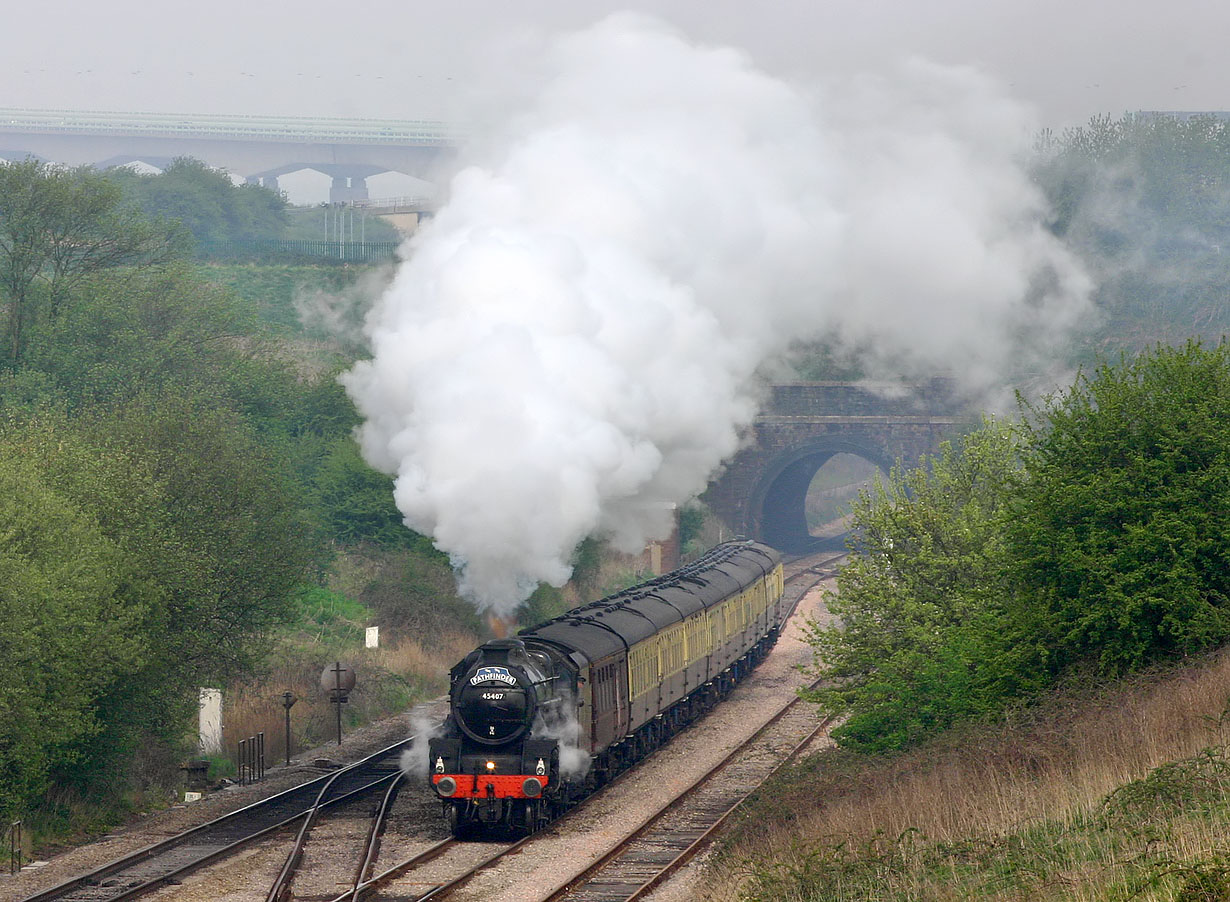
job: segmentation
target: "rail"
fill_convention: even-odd
[[[706,782],[728,765],[789,713],[798,709],[803,700],[796,696],[746,740],[730,752],[681,794],[673,798],[648,818],[614,850],[598,862],[597,867],[613,858],[639,836],[651,829],[655,821],[680,801],[701,790]],[[359,883],[349,891],[330,902],[350,902],[367,898],[422,864],[439,857],[459,844],[456,839],[447,839],[408,859],[390,867],[376,876]],[[396,898],[422,902],[442,898],[466,884],[480,873],[539,839],[542,834],[530,834],[492,853],[451,879],[406,896],[399,893]],[[805,559],[787,562],[786,582],[796,586],[803,582],[803,588],[793,602],[788,616],[794,613],[802,596],[819,582],[832,574],[845,553],[834,553],[817,562],[812,554]],[[832,720],[826,720],[815,726],[764,779],[768,778],[809,744]],[[669,866],[672,871],[699,851],[703,844],[698,841],[689,845]],[[637,770],[633,768],[622,773],[596,793],[582,800],[583,805],[622,781]],[[561,898],[568,888],[585,878],[586,870],[552,891],[551,899]],[[741,797],[705,835],[706,840],[742,802]],[[663,873],[655,874],[655,884],[670,873],[663,868]]]
[[[322,809],[328,804],[327,797],[344,772],[338,771],[321,788],[313,805],[304,818],[294,844],[279,874],[266,897],[266,902],[290,902],[293,881],[301,863],[308,838]],[[368,787],[375,786],[387,780],[396,785],[402,777],[400,770],[395,773],[385,777]],[[387,792],[384,798],[388,799]]]
[[[254,840],[295,823],[308,814],[305,798],[318,798],[320,785],[347,777],[363,781],[365,772],[400,754],[417,737],[411,736],[332,774],[322,776],[144,848],[25,898],[22,902],[76,902],[82,900],[113,902],[132,898],[233,853]],[[382,777],[343,795],[328,800],[327,805],[342,803],[388,777]],[[137,874],[126,882],[124,876],[129,870]]]
[[[351,892],[347,897],[347,902],[358,902],[362,897],[362,886],[372,875],[378,856],[381,842],[392,806],[401,788],[405,783],[404,779],[395,779],[391,783],[383,798],[380,806],[372,820],[370,830],[359,865],[356,871]]]
[[[657,809],[613,848],[596,860],[584,870],[553,890],[542,902],[559,902],[625,854],[634,843],[645,837],[659,849],[667,843],[662,835],[650,836],[651,832],[684,801],[694,797],[722,771],[804,701],[799,697],[795,697],[752,735],[696,780],[681,793]],[[784,757],[747,792],[710,822],[703,833],[626,896],[615,891],[609,898],[629,902],[640,899],[676,870],[697,854],[749,795],[792,761],[832,724],[834,718],[830,716],[823,719],[800,740],[795,743],[788,754]],[[814,688],[822,681],[816,681],[810,688]]]

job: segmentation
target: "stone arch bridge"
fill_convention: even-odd
[[[898,460],[912,467],[922,455],[936,452],[940,443],[970,418],[968,407],[957,397],[951,380],[937,379],[921,384],[905,386],[828,382],[778,384],[772,386],[770,402],[756,419],[743,449],[730,461],[722,475],[709,485],[703,499],[734,533],[754,537],[787,552],[800,552],[815,544],[805,518],[804,504],[811,480],[823,464],[838,453],[853,453],[887,472]]]

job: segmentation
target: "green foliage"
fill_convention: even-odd
[[[1079,378],[1071,389],[1027,410],[1027,420],[1018,430],[990,422],[919,470],[892,473],[855,504],[856,552],[827,604],[840,623],[808,626],[818,671],[837,679],[810,695],[827,711],[850,715],[835,734],[848,746],[864,749],[902,748],[960,721],[993,714],[1078,671],[1115,675],[1218,646],[1230,636],[1230,350],[1224,344],[1210,351],[1191,341],[1184,348],[1161,348]]]
[[[1084,659],[1093,659],[1104,672],[1124,672],[1154,660],[1191,653],[1225,641],[1230,632],[1230,352],[1224,344],[1210,351],[1191,341],[1183,348],[1160,347],[1133,360],[1102,366],[1033,413],[1027,426],[1025,456],[1029,476],[1013,499],[1007,534],[1021,588],[1019,616],[1056,673]]]
[[[1014,430],[991,420],[965,437],[959,448],[945,443],[939,455],[914,471],[893,470],[886,480],[878,479],[855,503],[856,554],[838,576],[838,593],[826,596],[827,609],[841,621],[829,626],[810,621],[807,638],[816,651],[816,671],[837,679],[808,695],[827,712],[850,715],[836,733],[846,744],[869,749],[901,747],[960,720],[994,709],[1006,696],[1026,689],[1010,650],[998,647],[1005,628],[1006,564],[1002,534],[1004,502],[1019,467]]]
[[[391,546],[412,546],[422,539],[404,524],[402,515],[394,503],[392,478],[373,469],[363,460],[352,436],[344,435],[330,443],[313,477],[314,493],[322,521],[329,534],[345,544],[368,540]]]
[[[602,543],[598,538],[586,537],[575,549],[571,560],[572,570],[571,580],[583,596],[593,596],[597,591],[602,561]]]
[[[294,597],[296,628],[312,633],[316,641],[331,647],[349,649],[364,639],[366,627],[374,622],[373,613],[368,607],[344,595],[321,586],[305,586]]]
[[[112,170],[108,175],[123,191],[126,198],[150,216],[181,223],[199,243],[281,237],[287,226],[287,202],[281,194],[256,185],[234,185],[228,175],[192,158],[177,158],[162,173],[144,175],[125,168]]]
[[[29,163],[0,168],[0,313],[10,339],[0,369],[0,554],[0,651],[24,671],[0,680],[0,814],[17,811],[44,825],[121,812],[144,760],[172,770],[196,704],[196,686],[244,679],[264,667],[269,635],[282,625],[313,618],[320,633],[354,632],[367,609],[315,586],[331,553],[321,526],[343,543],[396,546],[402,566],[382,575],[368,593],[388,609],[412,608],[380,622],[448,631],[474,620],[472,609],[456,599],[447,560],[404,526],[392,502],[391,481],[363,464],[350,437],[357,415],[335,378],[339,351],[324,365],[303,366],[299,348],[270,340],[260,280],[241,282],[254,296],[243,297],[178,260],[177,232],[123,203],[120,182],[149,186],[140,177],[54,170]],[[247,196],[191,163],[167,171],[204,191]],[[288,281],[282,312],[292,311],[299,275]]]
[[[558,589],[546,584],[540,584],[537,588],[518,610],[517,615],[518,623],[524,627],[531,627],[564,613],[567,608],[562,592]]]
[[[135,403],[92,425],[95,441],[131,447],[164,489],[175,546],[144,562],[163,582],[174,634],[169,650],[182,667],[191,667],[198,678],[220,679],[253,659],[255,640],[289,613],[291,595],[321,563],[312,526],[304,516],[299,493],[252,429],[237,415],[224,409],[204,407],[196,400],[174,395]]]
[[[430,641],[430,637],[453,634],[459,631],[480,634],[485,629],[474,607],[457,595],[455,578],[447,556],[433,548],[429,539],[420,536],[413,547],[405,549],[381,549],[379,556],[381,566],[359,593],[359,601],[375,612],[382,627],[387,627],[395,635],[414,637],[422,641]]]
[[[304,300],[326,297],[346,301],[340,314],[348,331],[356,331],[367,308],[388,282],[389,269],[381,267],[341,267],[325,265],[212,265],[204,268],[205,277],[231,289],[251,307],[262,322],[278,334],[322,340],[337,340],[338,332],[324,316],[305,323]]]
[[[0,648],[5,665],[0,680],[0,815],[13,815],[44,791],[53,769],[74,765],[76,748],[99,733],[105,723],[96,703],[100,695],[145,663],[151,638],[135,629],[143,618],[140,593],[128,593],[125,583],[129,573],[118,547],[106,537],[98,522],[50,482],[35,462],[9,452],[0,455]]]
[[[253,384],[272,380],[293,381],[290,373],[266,355],[259,358],[255,324],[229,293],[201,280],[184,265],[118,278],[95,277],[85,281],[80,292],[63,305],[57,320],[31,338],[22,369],[43,372],[58,396],[75,408],[123,403],[139,394],[177,388],[217,396],[229,393],[234,404],[260,404],[253,396]]]
[[[131,754],[146,738],[177,744],[201,681],[217,681],[249,669],[261,653],[261,635],[287,618],[290,594],[310,576],[317,545],[302,519],[298,497],[239,417],[173,396],[71,420],[51,414],[12,420],[0,434],[0,456],[36,468],[41,481],[92,521],[100,537],[81,541],[81,548],[113,549],[113,572],[107,580],[91,577],[115,602],[110,618],[123,632],[117,648],[133,642],[142,652],[101,684],[83,684],[95,726],[90,732],[64,733],[63,752],[53,759],[47,774],[63,787],[75,787],[85,797],[114,795]],[[109,661],[114,653],[103,644],[80,650],[81,660]],[[47,628],[65,626],[49,616]],[[49,709],[42,715],[52,722],[58,715]],[[95,635],[86,622],[82,635]]]
[[[1230,308],[1223,302],[1230,287],[1230,260],[1222,250],[1230,247],[1230,134],[1224,121],[1211,117],[1183,119],[1126,115],[1122,118],[1096,117],[1086,126],[1043,137],[1034,173],[1055,212],[1054,228],[1068,246],[1079,253],[1098,280],[1095,301],[1103,314],[1098,340],[1103,346],[1139,349],[1158,341],[1175,343],[1197,334],[1214,341],[1230,331]]]
[[[67,295],[93,274],[118,268],[157,266],[184,255],[183,232],[162,222],[155,222],[122,203],[122,193],[107,177],[88,168],[68,170],[31,161],[0,165],[0,290],[5,332],[0,359],[14,367],[25,352],[29,332],[41,323],[54,322]]]
[[[701,539],[701,534],[705,520],[705,512],[703,508],[697,505],[689,505],[680,509],[678,516],[678,540],[681,554],[688,555],[700,550],[697,546]]]

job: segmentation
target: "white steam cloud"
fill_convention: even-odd
[[[373,356],[342,378],[366,419],[359,438],[368,461],[396,477],[396,500],[408,523],[452,556],[462,592],[483,609],[509,614],[541,580],[558,586],[568,578],[570,553],[586,535],[602,534],[627,551],[669,532],[667,504],[692,498],[733,451],[757,407],[756,371],[801,340],[825,338],[863,349],[898,372],[950,371],[981,384],[1006,366],[1041,353],[1085,311],[1089,284],[1078,265],[1044,228],[1045,204],[1019,164],[1031,129],[1026,111],[973,71],[910,62],[891,78],[862,78],[813,95],[763,73],[736,49],[695,46],[659,22],[622,14],[548,44],[538,58],[543,84],[528,105],[508,115],[500,139],[488,140],[482,159],[454,176],[448,202],[414,240],[410,256],[366,321]]]
[[[430,703],[414,707],[410,713],[410,729],[412,741],[409,747],[403,752],[399,762],[400,769],[410,780],[427,781],[431,772],[431,763],[429,757],[429,741],[443,734],[443,723],[439,714],[430,708]]]
[[[557,696],[553,704],[546,709],[540,708],[530,735],[536,739],[552,739],[558,743],[560,777],[566,779],[581,779],[589,772],[592,762],[589,752],[581,746],[581,726],[576,716],[577,702],[570,691]]]

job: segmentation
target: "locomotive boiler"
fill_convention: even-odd
[[[767,653],[777,638],[785,613],[783,570],[778,552],[754,541],[720,544],[695,563],[521,631],[515,638],[491,640],[468,655],[450,671],[450,712],[439,735],[428,741],[430,780],[454,833],[460,836],[498,827],[533,831],[645,755],[722,699]]]

